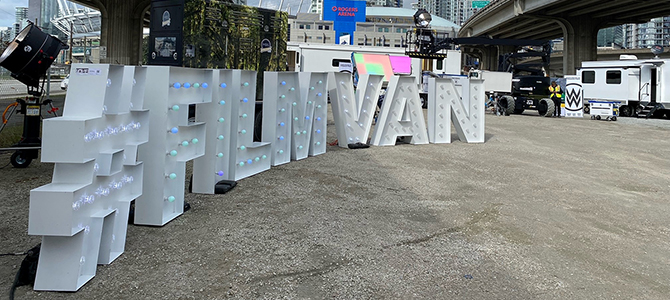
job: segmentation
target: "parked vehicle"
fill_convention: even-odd
[[[656,59],[640,60],[631,55],[621,55],[620,60],[610,61],[594,61],[582,62],[582,67],[577,71],[581,78],[585,101],[615,101],[620,104],[619,111],[621,116],[654,117],[665,117],[670,118],[670,59]]]
[[[69,81],[69,75],[70,77],[69,73],[63,80],[61,83],[60,88],[63,90],[67,90]]]

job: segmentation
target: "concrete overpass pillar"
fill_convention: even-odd
[[[479,69],[484,70],[488,70],[497,71],[498,63],[498,51],[497,47],[493,47],[489,46],[490,47],[483,47],[479,48],[482,54],[480,60],[480,64]]]
[[[592,61],[597,59],[597,33],[600,27],[601,21],[590,18],[572,18],[560,21],[564,32],[564,75],[576,75],[576,69],[580,67],[582,61]]]
[[[101,9],[101,46],[107,46],[107,59],[101,59],[101,63],[106,63],[130,65],[135,65],[141,62],[140,54],[142,45],[143,27],[142,21],[143,13],[150,4],[150,0],[138,1],[116,0],[103,0],[102,3],[105,9]]]

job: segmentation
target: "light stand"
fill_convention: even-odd
[[[42,95],[44,79],[40,87],[39,81],[46,73],[60,51],[68,48],[63,42],[43,32],[31,22],[17,36],[10,44],[0,57],[0,66],[4,67],[10,71],[12,76],[27,86],[29,96],[24,99],[15,100],[21,105],[18,112],[24,114],[24,125],[22,139],[10,149],[17,149],[11,158],[11,162],[14,167],[21,168],[27,167],[33,159],[37,158],[41,143],[40,137],[41,107],[47,105],[51,105],[52,100],[48,99],[42,101]],[[55,111],[52,105],[51,113]]]

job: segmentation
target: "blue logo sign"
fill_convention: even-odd
[[[338,0],[324,0],[323,5],[323,20],[329,20],[334,22],[333,26],[337,37],[340,37],[348,34],[350,38],[353,38],[356,27],[356,22],[365,22],[366,18],[366,1]],[[351,40],[346,44],[352,44]]]

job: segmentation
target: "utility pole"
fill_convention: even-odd
[[[69,61],[70,65],[72,64],[72,60],[73,46],[73,24],[74,23],[70,22],[70,40],[69,42],[70,46],[69,53]]]

